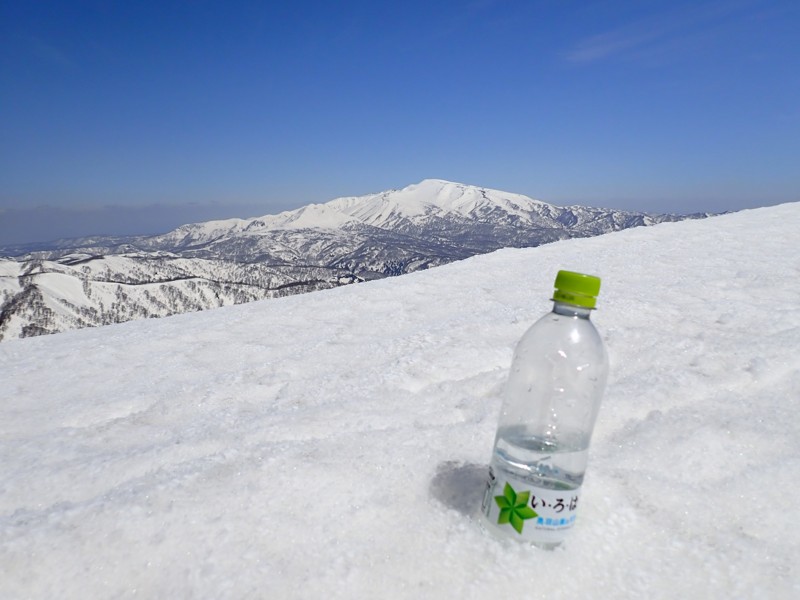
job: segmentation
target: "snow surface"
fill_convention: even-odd
[[[800,254],[796,246],[800,203],[495,253],[394,279],[163,319],[5,342],[0,347],[0,597],[5,598],[603,598],[800,598],[800,512],[795,494],[800,475]],[[608,345],[612,371],[595,433],[577,525],[563,547],[551,552],[493,538],[481,529],[477,514],[507,370],[515,343],[530,324],[548,309],[553,277],[559,267],[595,273],[605,281],[594,319]]]

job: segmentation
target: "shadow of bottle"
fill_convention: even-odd
[[[480,513],[482,500],[488,479],[488,465],[447,461],[438,465],[436,473],[431,482],[429,488],[430,495],[447,507],[453,509],[470,518],[477,518]]]

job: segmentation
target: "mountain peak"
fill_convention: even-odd
[[[368,225],[380,227],[394,227],[400,219],[414,222],[432,217],[472,219],[496,211],[515,217],[530,219],[532,213],[540,213],[543,209],[550,213],[553,206],[526,196],[440,179],[430,178],[400,189],[357,197],[338,198],[325,205],[343,212]]]

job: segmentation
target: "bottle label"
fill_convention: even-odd
[[[522,480],[501,473],[496,476],[490,467],[490,474],[483,501],[482,509],[490,524],[499,528],[509,535],[525,541],[545,543],[558,543],[563,540],[568,530],[574,525],[580,492],[580,488],[561,490],[538,487]]]

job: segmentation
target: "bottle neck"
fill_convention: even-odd
[[[589,320],[592,309],[578,306],[562,302],[554,301],[553,312],[560,315],[585,319]]]

